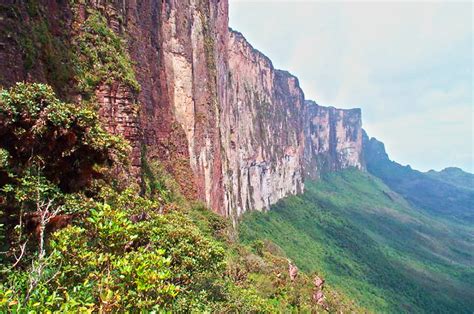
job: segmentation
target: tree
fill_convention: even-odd
[[[18,83],[11,88],[0,91],[0,210],[7,240],[3,247],[16,265],[24,254],[30,234],[36,235],[40,250],[43,255],[45,235],[49,225],[62,210],[57,210],[65,203],[80,196],[95,178],[103,177],[106,170],[115,163],[124,161],[126,157],[127,145],[125,141],[106,132],[101,126],[96,109],[92,103],[71,104],[60,101],[48,85],[33,83]]]

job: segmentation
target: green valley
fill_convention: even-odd
[[[271,211],[264,213],[252,213],[245,215],[240,226],[241,239],[245,244],[257,240],[268,239],[276,243],[305,271],[325,274],[328,284],[336,286],[363,306],[378,312],[448,312],[469,313],[474,306],[474,241],[474,228],[439,219],[411,206],[401,197],[372,175],[353,169],[325,175],[319,182],[307,182],[305,194],[288,197],[274,205]]]

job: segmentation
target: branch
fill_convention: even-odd
[[[15,253],[15,258],[16,260],[14,264],[13,264],[11,268],[15,268],[21,260],[25,252],[26,245],[28,241],[27,239],[24,244],[20,245],[20,252],[21,252],[19,257],[17,258]]]

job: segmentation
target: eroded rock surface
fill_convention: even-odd
[[[308,178],[317,179],[322,172],[335,171],[350,167],[361,169],[365,168],[363,159],[362,138],[362,130],[361,109],[339,109],[332,107],[327,107],[321,106],[312,101],[306,101],[306,106],[305,131],[306,135],[305,148],[305,174]]]
[[[227,214],[238,216],[245,211],[266,209],[285,196],[302,192],[303,188],[302,160],[304,147],[303,118],[304,96],[297,79],[287,72],[275,70],[270,60],[250,45],[239,32],[230,31],[228,58],[229,66],[227,100],[223,105],[221,126],[222,144],[227,160],[224,167],[225,181],[225,201]]]
[[[130,59],[139,89],[135,90],[118,77],[111,81],[108,75],[96,88],[94,94],[100,107],[99,112],[108,130],[125,136],[132,144],[132,165],[138,178],[142,160],[159,160],[178,182],[186,196],[204,201],[217,213],[235,218],[250,210],[264,210],[285,196],[303,192],[305,178],[317,178],[323,171],[332,171],[348,167],[364,168],[361,151],[361,114],[359,109],[345,110],[323,107],[305,100],[297,78],[285,71],[275,69],[269,59],[250,45],[241,34],[228,29],[228,0],[159,0],[89,1],[79,4],[42,0],[35,2],[35,8],[19,1],[8,1],[0,10],[0,66],[0,85],[9,86],[19,80],[38,81],[52,84],[62,97],[71,100],[81,99],[75,92],[73,55],[74,39],[88,15],[96,11],[106,18],[108,27],[121,39]],[[45,43],[39,43],[37,38],[46,38]]]

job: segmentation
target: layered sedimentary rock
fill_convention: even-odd
[[[226,84],[217,80],[226,74],[226,61],[225,56],[228,18],[226,1],[158,1],[126,1],[128,42],[131,56],[136,64],[137,78],[142,88],[138,98],[142,107],[141,116],[143,136],[143,143],[147,148],[147,159],[159,159],[178,181],[187,196],[201,199],[218,212],[222,212],[223,205],[221,151],[219,128],[220,112],[219,84]]]
[[[361,109],[339,109],[332,107],[328,107],[320,106],[313,101],[306,101],[305,124],[305,132],[306,136],[305,147],[305,175],[311,178],[315,179],[322,173],[330,171],[334,171],[350,167],[354,167],[360,169],[364,169],[362,142],[362,130]]]
[[[297,78],[287,72],[275,69],[268,58],[253,48],[240,33],[228,30],[228,0],[159,0],[87,1],[83,3],[42,0],[30,4],[13,0],[0,6],[0,85],[9,86],[20,80],[40,81],[53,85],[62,98],[72,101],[82,99],[77,90],[77,75],[74,62],[77,58],[77,39],[84,30],[83,24],[91,14],[99,14],[105,18],[107,26],[119,37],[126,52],[120,61],[128,62],[133,69],[133,75],[140,88],[136,90],[127,80],[128,74],[107,73],[93,91],[104,125],[112,132],[123,135],[131,142],[133,149],[131,159],[137,178],[143,161],[157,160],[174,176],[186,196],[202,200],[218,213],[236,218],[245,211],[265,209],[285,196],[303,192],[305,177],[315,178],[322,172],[340,169],[351,166],[362,168],[360,110],[342,110],[322,107],[305,100]],[[114,65],[104,64],[105,69],[115,69]]]
[[[226,101],[223,105],[221,126],[222,144],[227,160],[223,169],[225,176],[225,204],[229,215],[239,215],[243,212],[254,209],[268,209],[271,204],[288,195],[298,193],[303,190],[302,160],[304,145],[303,122],[304,95],[299,86],[297,78],[284,71],[275,70],[270,60],[250,45],[240,33],[231,30],[229,35],[228,48],[228,59],[229,69]]]
[[[131,168],[132,174],[138,176],[140,172],[141,162],[140,142],[141,138],[138,111],[138,107],[136,104],[136,97],[132,91],[127,87],[117,82],[113,84],[106,84],[102,85],[97,89],[96,94],[97,100],[100,105],[99,112],[101,119],[104,123],[107,130],[113,134],[120,134],[131,143]]]

